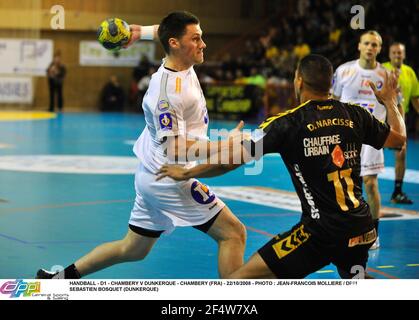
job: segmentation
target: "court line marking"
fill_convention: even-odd
[[[387,273],[370,267],[367,267],[367,271],[379,274],[385,277],[392,279],[400,279],[400,278]]]
[[[234,214],[238,217],[249,217],[253,218],[264,217],[281,217],[290,216],[294,217],[296,216],[298,217],[302,214],[298,213],[253,213],[251,214]]]
[[[126,203],[134,200],[107,200],[105,201],[97,201],[79,202],[58,204],[46,205],[33,207],[9,209],[8,212],[35,211],[41,209],[50,209],[70,207],[74,206],[93,205],[103,204],[122,203]],[[25,244],[36,245],[38,248],[45,249],[45,247],[39,246],[36,244],[46,244],[50,242],[29,242],[5,235],[0,233],[0,236],[10,240],[16,241]],[[268,237],[274,237],[275,235],[253,227],[246,225],[246,229],[264,235]],[[389,278],[400,279],[391,275],[378,270],[373,269],[368,267],[371,271],[380,274]],[[260,189],[266,189],[280,193],[284,193],[289,195],[293,192],[287,191],[283,191],[264,187],[260,187]],[[419,264],[410,264],[409,266],[419,266]],[[77,241],[65,242],[68,243],[78,243]],[[88,241],[91,242],[97,242],[95,241]],[[333,270],[330,271],[334,272]]]
[[[28,245],[33,245],[38,248],[41,249],[46,249],[46,247],[40,245],[27,241],[19,239],[15,237],[10,236],[2,233],[0,233],[0,237],[13,241],[23,244]]]
[[[410,169],[406,169],[404,178],[403,182],[418,184],[419,182],[419,170]],[[395,168],[393,167],[385,167],[383,172],[378,175],[379,180],[380,179],[394,181],[395,179]]]
[[[13,208],[7,209],[3,209],[1,214],[5,213],[28,212],[40,210],[45,209],[55,209],[71,207],[80,206],[88,206],[104,204],[125,203],[131,202],[135,201],[132,199],[128,200],[106,200],[79,202],[74,202],[58,204],[49,204],[31,207]]]
[[[267,187],[255,186],[224,186],[220,187],[210,187],[220,198],[222,198],[260,205],[292,211],[301,213],[301,203],[296,193],[295,192]],[[397,214],[397,217],[388,217],[384,216],[381,221],[408,220],[419,219],[419,211],[416,211],[392,207],[382,207],[383,214]]]
[[[53,119],[57,117],[57,114],[49,112],[32,110],[28,110],[30,111],[0,111],[0,121],[3,122],[25,121],[44,120]]]
[[[274,237],[275,235],[259,229],[245,225],[246,229],[247,229],[254,232],[264,235],[270,238]]]

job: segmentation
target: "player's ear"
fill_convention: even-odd
[[[179,49],[180,45],[179,41],[177,40],[179,39],[173,38],[169,38],[168,42],[170,47],[174,49]]]
[[[295,78],[295,85],[298,89],[302,90],[301,89],[303,86],[303,80],[301,76],[297,75]]]

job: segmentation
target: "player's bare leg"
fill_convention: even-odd
[[[402,190],[402,186],[404,178],[406,167],[406,143],[401,150],[395,150],[395,188],[391,198],[391,202],[395,203],[404,204],[411,204],[413,203]]]
[[[363,177],[363,180],[367,197],[367,202],[369,206],[378,234],[379,219],[381,218],[381,197],[379,192],[378,183],[378,179],[377,175],[369,175]],[[379,237],[377,235],[377,238],[373,245],[369,248],[372,250],[377,249],[380,247]]]
[[[46,279],[64,279],[62,278],[76,279],[119,263],[141,260],[145,258],[157,240],[159,238],[148,237],[137,234],[129,229],[125,237],[121,240],[105,243],[97,247],[61,272],[53,273],[43,269],[38,270],[37,278]]]
[[[137,261],[144,259],[158,239],[158,238],[145,237],[136,233],[129,229],[124,239],[106,243],[100,245],[74,263],[81,276],[83,276],[122,262]]]
[[[381,218],[381,212],[380,214],[381,204],[381,199],[378,186],[378,179],[377,175],[370,175],[368,176],[364,176],[363,179],[364,184],[367,197],[367,203],[369,204],[372,216],[374,220]]]
[[[214,223],[207,232],[218,244],[218,264],[219,274],[221,278],[225,278],[234,271],[244,264],[244,254],[246,238],[246,231],[245,227],[231,211],[227,206],[222,209]]]

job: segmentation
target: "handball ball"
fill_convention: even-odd
[[[131,34],[129,25],[124,21],[118,18],[111,18],[103,21],[97,31],[97,37],[98,41],[102,44],[104,48],[114,51],[118,50],[129,41]]]

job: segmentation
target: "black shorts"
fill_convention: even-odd
[[[375,229],[356,237],[345,240],[324,240],[310,234],[300,222],[289,231],[278,235],[273,238],[258,251],[264,261],[277,278],[288,279],[298,279],[303,278],[331,263],[335,264],[342,278],[363,277],[368,259],[368,251],[370,247],[374,242],[376,238],[376,233]]]

